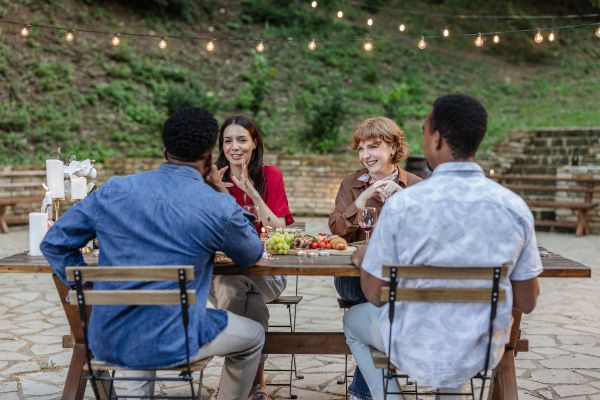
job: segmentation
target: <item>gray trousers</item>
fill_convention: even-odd
[[[344,332],[346,336],[346,341],[358,366],[364,377],[374,400],[384,400],[384,391],[382,375],[382,370],[376,368],[370,353],[370,347],[374,347],[380,351],[384,352],[384,340],[381,336],[380,329],[380,316],[381,310],[370,303],[362,303],[351,308],[344,314]],[[440,394],[436,395],[436,400],[465,400],[467,396],[458,396],[448,395],[444,396],[444,392],[448,393],[465,392],[471,389],[468,382],[461,386],[456,388],[438,388]],[[389,382],[389,391],[394,392],[398,392],[400,387],[397,381],[394,379]],[[388,395],[387,398],[391,400],[399,400],[404,399],[404,395]]]
[[[221,356],[225,358],[219,384],[219,400],[233,400],[246,399],[251,389],[258,366],[262,349],[264,344],[264,330],[261,325],[247,318],[228,312],[228,323],[226,328],[214,339],[200,348],[198,355],[193,358],[197,360],[213,356]],[[128,381],[127,386],[127,396],[154,396],[155,381]],[[156,371],[127,371],[126,376],[153,379],[156,375]]]
[[[213,277],[212,287],[209,296],[209,300],[216,308],[226,310],[251,319],[257,322],[263,326],[265,331],[268,331],[269,311],[266,304],[278,298],[284,290],[286,282],[284,277],[260,276],[226,275],[219,275]]]

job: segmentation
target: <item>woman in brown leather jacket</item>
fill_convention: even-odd
[[[375,207],[379,213],[386,200],[396,192],[402,190],[412,184],[419,182],[421,178],[398,167],[398,163],[406,159],[408,153],[403,131],[390,119],[383,117],[376,117],[367,119],[358,124],[352,133],[352,150],[357,150],[359,158],[364,168],[345,177],[338,192],[335,203],[335,209],[329,218],[329,227],[332,234],[341,236],[349,242],[365,240],[366,235],[359,227],[359,210],[365,207]],[[359,304],[367,301],[360,286],[360,278],[348,277],[334,277],[334,284],[341,298],[349,302]],[[348,389],[351,399],[363,400],[371,398],[366,383],[357,367],[353,382]]]

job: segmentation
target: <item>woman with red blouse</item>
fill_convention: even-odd
[[[216,163],[223,181],[240,206],[253,205],[257,207],[258,221],[256,225],[259,235],[264,225],[270,229],[282,228],[295,222],[289,208],[281,171],[277,167],[263,165],[263,141],[257,126],[245,116],[235,116],[226,120],[221,127],[218,146],[220,154]],[[213,281],[213,289],[215,304],[218,308],[228,310],[239,315],[248,317],[262,324],[267,332],[269,315],[267,303],[278,298],[286,287],[286,276],[239,276],[214,276]],[[248,399],[253,400],[268,399],[263,376],[264,358],[258,369],[253,389]]]

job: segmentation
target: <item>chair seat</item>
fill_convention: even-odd
[[[370,347],[371,356],[373,360],[375,367],[379,369],[387,368],[388,366],[388,358],[386,354],[372,347]],[[395,370],[396,368],[392,363],[391,368],[391,370]]]
[[[94,371],[105,370],[111,371],[112,370],[129,370],[133,368],[127,368],[114,365],[98,360],[92,360],[91,364]],[[196,372],[201,371],[207,367],[208,363],[212,360],[212,356],[207,358],[201,359],[190,363],[190,370]],[[165,371],[178,371],[180,372],[188,370],[186,366],[177,366],[179,367],[167,368],[159,368],[156,370]],[[86,371],[88,370],[87,363],[84,368]]]
[[[339,308],[346,309],[361,303],[356,302],[348,301],[341,298],[337,298],[337,303],[338,301]]]
[[[280,296],[279,298],[272,301],[267,304],[274,304],[293,305],[297,305],[303,298],[303,296]]]

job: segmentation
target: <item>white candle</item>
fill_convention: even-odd
[[[29,254],[32,256],[42,256],[40,249],[40,245],[47,231],[48,227],[48,214],[39,212],[33,212],[29,214]]]
[[[58,160],[46,160],[46,166],[47,180],[48,190],[52,192],[53,198],[64,198],[64,165],[62,161]]]
[[[71,179],[71,200],[80,200],[86,197],[87,191],[87,183],[86,178],[82,177],[78,177],[72,176]]]

